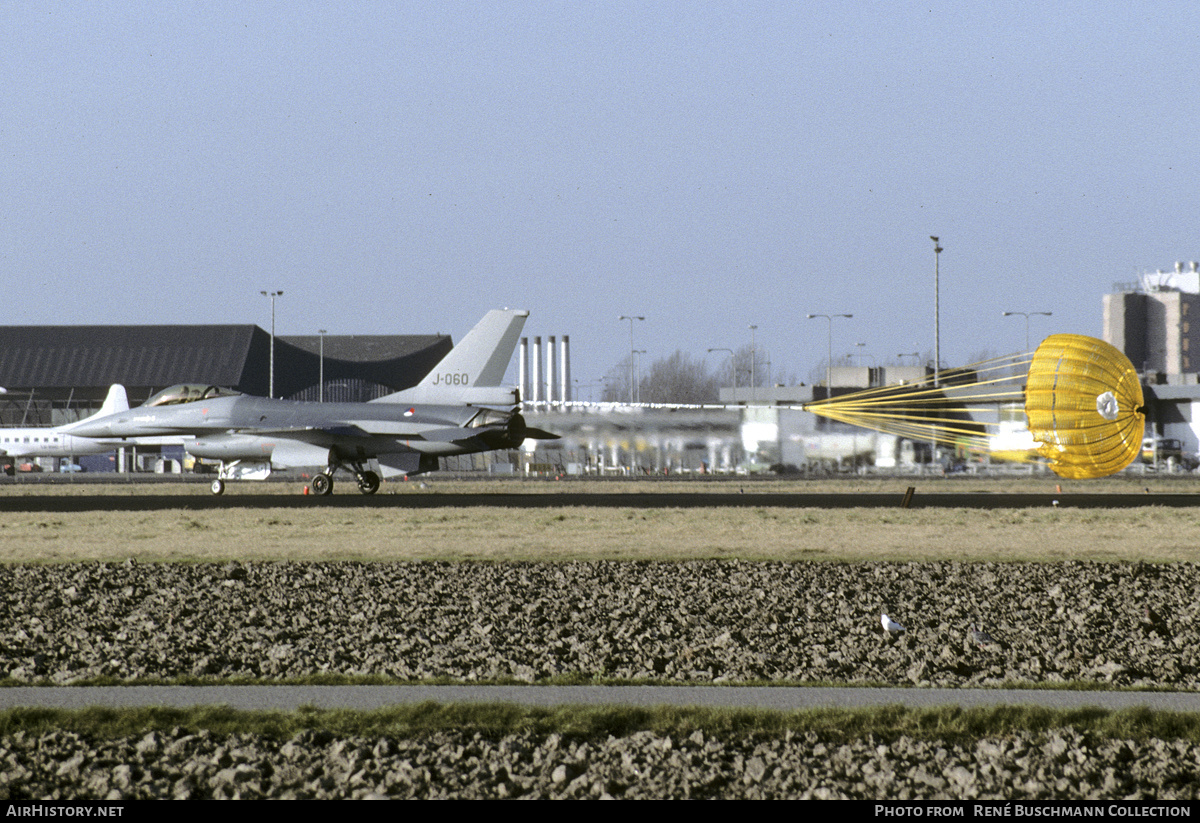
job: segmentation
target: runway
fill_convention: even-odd
[[[148,512],[168,510],[283,509],[309,508],[404,509],[497,507],[520,509],[536,509],[574,507],[659,509],[666,508],[901,508],[904,495],[893,493],[751,493],[728,492],[694,493],[485,493],[477,494],[407,493],[364,496],[348,490],[325,497],[297,494],[240,494],[210,495],[205,488],[196,488],[194,494],[106,494],[101,491],[76,495],[51,494],[7,495],[0,493],[0,513],[115,511]],[[1130,508],[1150,506],[1181,508],[1200,506],[1200,494],[1162,493],[1151,494],[953,493],[916,491],[908,508],[1026,509],[1031,508]]]
[[[850,688],[675,686],[116,686],[112,687],[13,687],[0,689],[0,709],[35,707],[59,709],[157,707],[227,706],[234,709],[288,711],[308,706],[324,709],[370,710],[431,701],[442,703],[505,703],[531,707],[576,706],[663,706],[781,710],[785,711],[824,708],[854,709],[896,705],[916,709],[942,707],[1037,706],[1058,710],[1093,708],[1116,710],[1144,707],[1155,711],[1200,712],[1200,693],[982,689]]]

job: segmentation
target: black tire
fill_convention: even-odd
[[[359,475],[357,479],[359,490],[365,495],[371,495],[377,492],[380,486],[380,478],[374,471],[364,471]]]
[[[314,476],[311,481],[310,487],[313,494],[319,496],[327,496],[331,494],[333,483],[329,475],[321,473]]]

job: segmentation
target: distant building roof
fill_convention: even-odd
[[[243,382],[257,336],[262,346],[269,346],[269,336],[255,325],[209,325],[177,326],[157,325],[151,326],[0,326],[0,385],[9,388],[36,388],[48,391],[107,386],[115,382],[133,386],[161,386],[197,378],[221,385],[238,386]]]
[[[112,383],[122,383],[128,391],[131,403],[138,404],[157,389],[179,383],[205,383],[231,387],[250,394],[267,395],[270,383],[270,334],[255,325],[140,325],[131,326],[0,326],[0,385],[12,392],[0,405],[16,404],[21,392],[46,401],[98,402]],[[341,384],[338,399],[365,399],[416,385],[453,346],[449,335],[325,335],[323,368],[326,385]],[[322,364],[320,336],[276,336],[275,341],[275,397],[317,400]],[[332,399],[327,387],[325,399]]]
[[[376,361],[381,362],[411,356],[424,350],[445,345],[451,339],[445,335],[325,335],[323,349],[326,360],[339,359],[361,363]],[[314,355],[319,355],[322,350],[321,335],[305,336],[277,336],[275,344],[285,343]]]

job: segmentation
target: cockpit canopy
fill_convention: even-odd
[[[146,407],[174,405],[221,397],[241,395],[241,392],[219,386],[202,384],[177,384],[162,390],[150,397],[142,406]]]

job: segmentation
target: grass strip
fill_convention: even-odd
[[[743,687],[840,688],[870,689],[913,688],[912,684],[868,680],[856,681],[821,681],[757,680],[709,682],[684,682],[669,679],[592,677],[581,673],[559,675],[534,681],[511,678],[482,678],[467,680],[450,677],[440,677],[417,680],[403,680],[383,675],[364,675],[322,673],[288,678],[274,678],[199,676],[184,676],[172,678],[137,678],[125,679],[109,676],[82,678],[65,683],[45,679],[21,680],[9,677],[0,677],[0,688],[43,687],[183,686],[194,687],[231,686],[661,686],[668,687],[691,686],[738,688]],[[1059,681],[1009,681],[972,684],[971,689],[1114,692],[1190,692],[1195,690],[1163,684],[1148,686],[1118,686],[1102,681],[1063,680]]]
[[[237,509],[202,511],[13,513],[0,522],[5,564],[65,564],[82,562],[195,563],[314,561],[400,562],[455,562],[684,561],[706,559],[799,562],[1057,562],[1077,560],[1104,562],[1197,562],[1200,524],[1192,508],[1173,509],[1149,506],[1118,509],[819,509],[813,508],[665,509],[569,507],[521,511],[501,507],[408,509]]]
[[[1161,712],[1142,708],[1113,711],[1099,709],[1057,710],[1029,707],[907,709],[899,706],[851,710],[825,709],[792,712],[671,707],[645,708],[605,707],[521,707],[510,704],[462,704],[430,702],[370,711],[305,708],[292,712],[245,711],[222,707],[108,709],[94,708],[78,710],[17,708],[0,712],[0,736],[69,732],[95,739],[113,739],[181,729],[188,733],[248,734],[283,740],[310,730],[338,736],[412,738],[450,731],[476,733],[489,738],[522,733],[563,735],[575,739],[605,739],[644,731],[684,738],[698,731],[713,738],[755,736],[782,737],[797,733],[815,733],[828,743],[871,737],[886,742],[902,737],[962,743],[1029,732],[1040,733],[1067,728],[1102,739],[1164,739],[1200,742],[1200,713]]]

